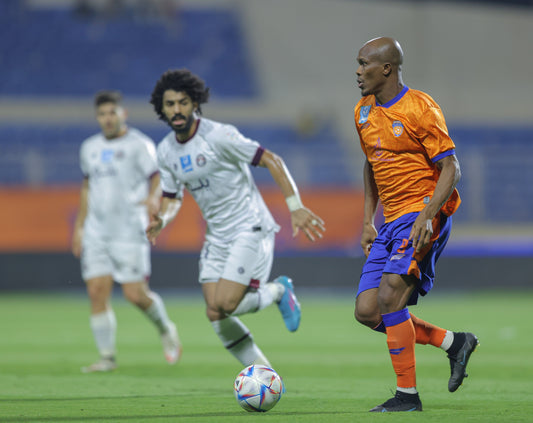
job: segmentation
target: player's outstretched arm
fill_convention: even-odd
[[[166,227],[175,217],[178,213],[182,203],[182,200],[178,198],[173,198],[163,197],[161,201],[161,205],[159,213],[153,214],[151,216],[149,224],[146,230],[146,234],[149,241],[154,245],[156,244],[156,239],[164,227]]]
[[[317,239],[322,238],[325,231],[324,221],[317,215],[309,209],[303,206],[299,194],[298,189],[290,173],[281,157],[265,149],[258,166],[266,167],[270,172],[274,180],[281,190],[286,200],[289,209],[291,213],[291,220],[293,232],[293,237],[297,236],[300,229],[304,232],[308,239],[313,242]]]
[[[160,185],[160,176],[158,172],[153,174],[150,178],[150,187],[148,197],[142,202],[146,205],[147,209],[148,216],[156,215],[159,211],[160,207],[160,202],[162,191]]]

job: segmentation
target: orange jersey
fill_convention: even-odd
[[[383,206],[385,221],[390,222],[408,213],[421,211],[429,201],[434,191],[440,172],[435,163],[442,158],[455,153],[455,145],[449,136],[444,117],[439,106],[428,94],[406,87],[393,99],[384,105],[377,105],[374,95],[365,96],[359,101],[354,110],[355,124],[360,138],[361,146],[372,168],[380,200]],[[456,211],[460,203],[459,193],[455,190],[440,210],[448,216]]]

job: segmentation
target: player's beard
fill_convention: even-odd
[[[176,134],[184,135],[188,134],[193,123],[195,119],[194,114],[190,114],[186,119],[184,115],[179,115],[181,117],[185,119],[185,123],[183,125],[177,126],[172,124],[172,122],[178,115],[175,115],[172,119],[168,120],[168,124],[169,124]]]
[[[110,124],[103,127],[102,130],[104,134],[104,136],[108,139],[113,139],[117,138],[121,136],[123,131],[123,125],[119,124]]]

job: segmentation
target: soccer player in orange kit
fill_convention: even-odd
[[[355,306],[355,319],[376,331],[385,332],[393,367],[397,376],[397,389],[394,397],[370,410],[376,412],[423,411],[416,385],[415,344],[429,344],[441,348],[448,353],[451,371],[448,388],[451,393],[458,389],[466,375],[466,367],[471,354],[479,343],[477,337],[471,333],[448,331],[421,320],[410,313],[407,306],[416,304],[419,295],[426,295],[432,287],[435,274],[435,264],[447,243],[452,223],[451,216],[460,205],[460,196],[455,188],[461,174],[454,143],[449,136],[441,109],[428,94],[404,86],[401,71],[403,53],[400,44],[392,38],[380,37],[366,42],[358,53],[357,83],[363,97],[354,108],[355,124],[366,159],[364,170],[364,187],[365,191],[364,216],[361,244],[367,259],[362,270]],[[382,205],[385,222],[378,231],[373,223],[379,201]]]

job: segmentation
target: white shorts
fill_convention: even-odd
[[[236,239],[229,243],[221,243],[205,242],[201,252],[199,278],[199,283],[216,282],[221,278],[256,288],[261,284],[266,283],[270,275],[273,261],[275,233],[271,232],[265,233],[261,231],[255,232],[243,232]]]
[[[86,281],[93,278],[107,275],[111,275],[114,281],[121,283],[127,283],[143,281],[148,279],[151,273],[150,246],[148,242],[104,241],[92,238],[87,240],[84,237],[81,258],[81,270],[83,279]]]

